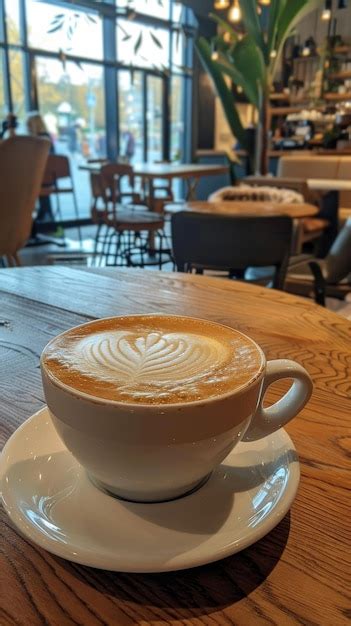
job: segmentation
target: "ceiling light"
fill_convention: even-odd
[[[330,21],[331,19],[331,10],[327,9],[324,9],[322,12],[321,19],[324,21]]]

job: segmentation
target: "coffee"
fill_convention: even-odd
[[[253,341],[233,329],[203,320],[178,316],[145,315],[103,319],[72,329],[53,340],[44,350],[43,363],[53,382],[60,383],[74,390],[100,398],[125,403],[160,404],[189,403],[225,394],[247,385],[261,374],[264,362],[263,354]]]

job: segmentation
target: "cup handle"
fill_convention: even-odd
[[[290,421],[299,413],[306,404],[312,395],[313,385],[311,378],[307,371],[300,365],[293,360],[281,360],[267,361],[266,373],[262,388],[258,407],[244,436],[242,441],[254,441],[262,438],[276,431]],[[290,389],[281,399],[271,406],[267,408],[263,408],[263,402],[267,388],[274,382],[284,378],[292,378],[294,381]]]

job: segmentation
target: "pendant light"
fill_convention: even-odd
[[[322,21],[329,21],[331,20],[332,12],[332,0],[326,0],[324,9],[321,16]]]
[[[228,20],[231,22],[236,23],[240,22],[241,18],[241,11],[238,0],[233,0],[233,4],[228,13]]]
[[[214,8],[217,10],[225,10],[229,8],[230,4],[230,0],[215,0],[214,4]]]

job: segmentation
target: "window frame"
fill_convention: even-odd
[[[45,0],[48,4],[73,10],[75,7],[81,11],[98,14],[102,21],[103,59],[98,60],[67,53],[65,56],[68,61],[102,66],[105,95],[105,119],[107,142],[107,156],[112,159],[117,157],[120,145],[119,128],[119,111],[118,70],[143,71],[145,83],[148,75],[162,76],[163,82],[163,159],[170,159],[171,127],[170,97],[171,80],[174,75],[181,76],[183,83],[183,102],[184,144],[181,149],[184,160],[191,160],[192,145],[188,138],[192,137],[190,116],[185,115],[192,103],[192,73],[194,49],[193,41],[196,31],[197,23],[191,10],[184,7],[185,21],[181,28],[185,35],[184,68],[173,68],[173,41],[180,24],[173,21],[174,0],[171,0],[169,20],[163,19],[141,13],[135,13],[135,22],[145,25],[169,30],[170,35],[169,56],[169,68],[167,72],[147,67],[126,64],[119,60],[117,45],[117,22],[119,17],[125,17],[125,11],[117,8],[114,0],[105,0],[99,3],[92,0],[77,0],[73,3],[65,0]],[[25,105],[27,111],[39,109],[35,60],[38,56],[60,60],[60,51],[50,51],[29,46],[28,41],[28,25],[26,11],[26,0],[20,0],[20,15],[21,43],[9,44],[7,40],[4,0],[0,0],[0,50],[4,50],[4,86],[5,102],[9,112],[13,111],[13,102],[11,90],[9,55],[11,49],[21,51],[23,56]]]

